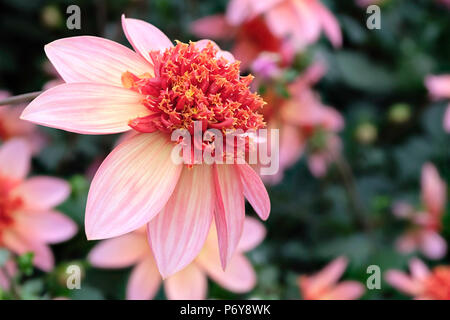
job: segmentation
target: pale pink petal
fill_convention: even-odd
[[[10,279],[15,276],[15,275],[17,271],[17,267],[13,260],[8,260],[10,261],[7,261],[3,268],[0,268],[0,289],[9,290],[10,286]]]
[[[131,129],[128,125],[129,121],[138,117],[144,116],[149,114],[148,110],[142,103],[143,96],[131,90],[102,84],[86,83],[72,83],[58,86],[44,92],[29,104],[22,114],[21,119],[27,120],[35,123],[51,127],[65,130],[77,133],[90,134],[106,134],[124,132]]]
[[[241,293],[249,291],[256,285],[256,276],[251,264],[243,254],[237,253],[231,258],[224,272],[221,266],[219,254],[217,246],[213,247],[209,246],[204,248],[196,261],[208,274],[213,280],[228,290],[237,293]]]
[[[27,180],[16,188],[14,189],[13,194],[19,196],[23,201],[24,210],[25,209],[36,211],[48,210],[62,203],[71,194],[70,185],[65,180],[57,178],[44,176],[36,176]]]
[[[88,36],[79,36],[60,39],[52,42],[45,46],[45,51],[48,57],[61,76],[67,83],[82,82],[90,82],[102,84],[107,84],[122,87],[121,77],[124,72],[128,71],[134,74],[139,75],[146,73],[153,75],[153,66],[139,55],[126,47],[117,43],[103,38]]]
[[[187,267],[166,279],[164,283],[165,292],[168,299],[173,300],[202,300],[206,298],[207,294],[207,280],[206,276],[202,270],[200,270],[194,263],[187,266]]]
[[[221,262],[224,269],[232,257],[241,237],[245,215],[245,207],[242,184],[240,180],[239,172],[233,165],[214,165],[214,175],[216,195],[215,216],[215,222],[217,231]]]
[[[425,84],[431,95],[433,97],[437,99],[446,98],[450,98],[450,75],[443,75],[439,76],[428,76],[425,80]]]
[[[347,267],[348,261],[345,257],[339,257],[334,260],[319,272],[308,278],[311,279],[311,291],[315,291],[317,292],[324,288],[328,287],[335,284],[339,279],[342,275]]]
[[[323,127],[328,130],[335,132],[341,131],[344,127],[344,119],[342,116],[336,109],[329,107],[324,106],[322,109],[323,113]]]
[[[419,244],[420,248],[424,255],[430,259],[439,259],[443,258],[446,254],[447,250],[447,244],[444,238],[435,231],[430,231],[426,230],[421,233],[420,243]]]
[[[23,139],[19,138],[14,138],[4,143],[0,148],[0,172],[1,176],[9,178],[15,180],[21,180],[27,176],[30,167],[31,159],[31,151],[30,147],[27,142]]]
[[[423,166],[422,171],[421,181],[422,187],[422,200],[427,208],[429,212],[437,216],[441,214],[445,206],[447,189],[445,182],[441,178],[435,166],[431,163],[427,163]]]
[[[99,168],[93,180],[89,191],[87,203],[85,225],[87,237],[91,240],[114,237],[133,231],[147,223],[162,210],[170,197],[178,181],[182,167],[173,163],[171,156],[173,145],[167,136],[159,133],[139,134],[125,141],[112,151]]]
[[[422,281],[426,279],[430,273],[430,271],[426,265],[419,259],[415,258],[414,258],[410,260],[409,266],[412,277],[417,280]]]
[[[406,294],[414,296],[420,294],[422,287],[419,282],[413,280],[413,279],[403,272],[395,270],[388,270],[385,275],[385,279],[390,285]]]
[[[303,27],[299,17],[296,11],[291,2],[285,1],[283,3],[268,11],[265,16],[268,27],[272,33],[281,38],[287,37],[291,39],[296,49],[303,48],[307,43],[307,39],[305,38],[302,39],[298,34],[304,31],[298,29]],[[296,35],[295,40],[293,40],[294,32]],[[314,24],[318,26],[317,20]]]
[[[448,133],[450,133],[450,104],[446,109],[444,117],[444,122],[443,127],[444,125],[444,130]]]
[[[322,177],[326,174],[328,166],[328,161],[326,155],[322,153],[314,153],[316,154],[311,154],[308,158],[308,166],[313,176],[318,177]]]
[[[72,238],[77,232],[77,225],[69,218],[60,212],[54,211],[50,211],[46,212],[35,212],[29,213],[21,212],[16,214],[16,220],[18,232],[19,232],[26,237],[38,242],[53,244],[63,242]]]
[[[342,36],[340,28],[339,23],[333,14],[323,4],[318,1],[313,1],[312,4],[314,8],[316,14],[321,23],[325,33],[335,48],[336,47],[342,47]]]
[[[412,252],[417,249],[418,241],[418,237],[416,232],[412,231],[413,232],[408,232],[398,237],[395,243],[395,246],[398,251],[402,253],[407,254]]]
[[[13,230],[8,230],[2,234],[2,240],[5,246],[16,254],[21,255],[30,252],[34,252],[33,264],[37,267],[44,271],[48,272],[52,270],[54,266],[54,258],[52,253],[49,247],[41,242],[35,240],[30,238],[25,237],[17,232]]]
[[[246,217],[244,223],[243,231],[237,250],[241,252],[246,252],[251,250],[257,246],[262,242],[266,235],[266,230],[263,224],[256,219],[251,217]]]
[[[359,282],[355,281],[343,281],[335,286],[335,287],[325,294],[323,298],[325,300],[355,300],[359,298],[363,295],[365,290],[363,285]]]
[[[127,284],[126,298],[129,300],[145,300],[152,299],[157,293],[161,283],[161,277],[157,269],[156,264],[152,256],[153,255],[149,255],[136,266],[133,269]]]
[[[280,152],[280,168],[287,168],[291,166],[297,162],[300,158],[304,151],[306,144],[305,140],[299,132],[299,128],[297,126],[286,123],[281,127]]]
[[[94,266],[100,268],[125,268],[137,263],[146,257],[151,255],[151,250],[147,242],[146,236],[137,232],[133,232],[125,235],[114,238],[101,241],[91,250],[88,257],[88,261]]]
[[[137,52],[148,61],[152,63],[149,53],[152,51],[158,51],[163,52],[167,49],[173,47],[172,43],[163,32],[151,24],[141,20],[128,18],[125,18],[125,15],[122,15],[122,27],[127,38],[135,50]]]
[[[251,19],[253,15],[251,1],[253,0],[230,0],[227,7],[226,14],[226,19],[230,25],[236,26],[244,22],[249,19]]]
[[[253,8],[253,12],[255,15],[264,13],[270,10],[278,4],[282,3],[285,0],[258,0],[260,1],[255,1],[251,2],[251,4]]]
[[[312,5],[314,1],[294,1],[296,2],[291,2],[294,10],[297,16],[297,24],[290,26],[289,34],[293,37],[292,41],[296,42],[309,44],[313,43],[318,40],[321,32],[321,22],[317,14],[316,8]]]
[[[223,39],[230,38],[233,34],[234,30],[227,22],[224,15],[212,15],[197,20],[190,24],[190,28],[192,33],[198,37],[202,38],[215,39]]]
[[[163,278],[170,276],[184,268],[196,257],[203,246],[210,229],[213,214],[215,197],[214,190],[214,183],[212,175],[212,166],[208,165],[195,165],[192,169],[187,168],[183,169],[177,185],[171,197],[160,213],[148,223],[148,237],[160,272]]]
[[[254,209],[255,211],[262,220],[266,220],[269,216],[270,212],[270,200],[266,189],[258,174],[254,170],[254,169],[247,164],[241,165],[236,165],[240,174],[240,179],[242,184],[244,196],[245,196]]]

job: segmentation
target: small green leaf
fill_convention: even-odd
[[[25,275],[30,276],[33,272],[33,262],[34,254],[33,252],[29,252],[22,255],[17,258],[17,261],[20,271],[24,273]]]

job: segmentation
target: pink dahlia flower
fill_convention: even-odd
[[[235,254],[227,267],[226,271],[222,271],[217,243],[217,234],[213,225],[210,231],[208,237],[201,251],[194,261],[182,270],[167,278],[163,282],[166,295],[169,299],[205,299],[207,295],[207,276],[225,288],[236,293],[243,293],[252,289],[256,282],[256,275],[250,263],[243,253],[253,249],[262,241],[265,235],[265,229],[262,224],[255,219],[246,217],[243,232]],[[145,231],[141,229],[132,233],[103,241],[93,248],[88,259],[93,266],[103,268],[121,268],[134,266],[127,287],[126,299],[152,299],[156,294],[162,281],[152,254],[148,247]]]
[[[385,279],[389,284],[405,294],[420,300],[450,300],[450,266],[438,266],[430,270],[421,260],[414,258],[409,262],[410,276],[401,270],[390,270],[386,272]]]
[[[26,106],[23,105],[16,106],[0,106],[0,140],[4,142],[14,138],[22,138],[28,142],[31,148],[33,153],[39,152],[45,143],[45,138],[39,131],[38,133],[36,126],[26,121],[20,120],[20,115]],[[11,95],[6,91],[0,91],[0,100],[8,97]]]
[[[280,128],[280,169],[277,175],[265,177],[266,182],[273,183],[279,182],[283,176],[283,172],[298,161],[306,150],[308,155],[308,165],[312,174],[317,177],[325,176],[329,164],[333,162],[340,153],[341,141],[337,134],[344,126],[344,119],[336,109],[323,105],[318,95],[312,90],[312,86],[322,77],[325,71],[324,66],[319,62],[310,67],[292,83],[288,86],[289,98],[281,97],[270,85],[263,96],[267,104],[263,111],[265,119],[269,128]]]
[[[342,37],[338,21],[328,9],[318,0],[262,0],[258,1],[248,0],[230,0],[225,15],[215,15],[202,18],[194,22],[191,27],[192,32],[198,36],[216,39],[236,39],[236,44],[232,51],[238,59],[243,61],[246,68],[259,54],[264,51],[281,53],[286,63],[291,61],[295,51],[303,49],[318,40],[323,30],[335,47],[342,46]]]
[[[343,281],[338,283],[339,278],[343,275],[348,263],[347,259],[343,257],[339,257],[333,261],[318,273],[310,276],[300,276],[298,282],[302,297],[306,300],[354,300],[360,298],[364,293],[364,286],[360,283],[356,281]]]
[[[53,268],[54,262],[52,253],[48,245],[65,241],[71,238],[77,231],[76,225],[67,217],[53,208],[63,202],[70,193],[70,187],[68,183],[61,179],[43,176],[35,176],[26,180],[31,160],[31,150],[25,140],[16,138],[4,143],[0,148],[0,247],[5,248],[19,255],[29,252],[34,252],[34,265],[45,271],[49,271]],[[3,274],[0,278],[4,278]]]
[[[171,155],[175,145],[170,138],[172,131],[180,129],[192,133],[195,120],[202,122],[202,131],[211,128],[225,131],[234,129],[253,130],[265,125],[258,111],[264,103],[258,95],[251,93],[248,87],[253,77],[240,77],[238,66],[231,54],[220,50],[214,43],[205,40],[188,44],[179,43],[175,46],[159,29],[143,21],[123,17],[122,25],[126,35],[136,52],[109,40],[87,36],[60,39],[44,47],[48,57],[66,83],[46,91],[34,100],[23,112],[22,118],[39,124],[85,134],[102,134],[119,133],[133,130],[137,133],[116,147],[100,166],[92,182],[87,201],[85,227],[88,240],[116,237],[131,232],[147,224],[150,243],[160,272],[165,278],[186,267],[197,256],[204,244],[214,216],[223,267],[227,265],[238,245],[242,232],[245,214],[244,194],[262,219],[268,219],[270,203],[265,187],[256,173],[246,164],[201,164],[187,165],[174,163]]]
[[[439,259],[446,255],[447,249],[447,245],[445,240],[440,234],[442,227],[442,216],[445,211],[447,187],[444,181],[441,179],[437,170],[430,162],[423,166],[421,182],[422,186],[422,196],[423,210],[417,212],[408,204],[400,202],[394,206],[394,214],[399,217],[408,219],[412,224],[412,228],[403,235],[399,237],[396,244],[398,251],[405,253],[410,253],[416,250],[420,250],[424,255],[430,259]]]
[[[432,98],[437,99],[450,99],[450,75],[442,75],[440,76],[428,76],[425,81],[426,86],[428,89]],[[443,127],[446,132],[450,133],[450,104],[446,110],[443,121]]]

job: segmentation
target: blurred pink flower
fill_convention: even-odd
[[[405,294],[412,296],[416,299],[425,300],[450,300],[450,266],[437,266],[431,272],[428,268],[421,260],[414,258],[409,262],[410,274],[408,276],[405,272],[397,270],[390,270],[386,272],[385,279],[389,284]]]
[[[269,87],[263,96],[267,104],[263,110],[264,117],[268,124],[268,128],[280,128],[280,169],[278,175],[264,177],[265,181],[269,183],[276,183],[280,181],[284,171],[298,161],[307,148],[308,160],[308,165],[312,174],[317,177],[325,175],[329,164],[333,162],[339,154],[341,149],[341,142],[336,133],[344,128],[344,119],[337,110],[328,106],[323,106],[319,96],[310,88],[321,78],[325,71],[324,67],[320,62],[311,66],[292,83],[288,86],[289,98],[280,97],[276,91]]]
[[[179,43],[175,46],[159,29],[143,21],[122,17],[122,24],[125,34],[136,52],[114,42],[101,38],[86,36],[61,39],[48,44],[45,48],[48,57],[66,83],[46,91],[27,106],[21,118],[43,125],[83,134],[105,134],[126,132],[132,129],[137,133],[116,147],[101,165],[92,182],[87,201],[85,224],[86,233],[89,240],[109,238],[125,234],[148,224],[149,238],[159,270],[165,278],[184,268],[197,256],[205,241],[214,215],[223,267],[231,259],[241,237],[245,214],[244,194],[262,219],[267,219],[270,211],[270,201],[262,181],[249,165],[186,165],[173,163],[171,155],[176,143],[170,140],[171,132],[176,129],[192,131],[193,122],[200,118],[206,128],[233,129],[256,129],[263,125],[262,116],[256,112],[264,103],[260,97],[249,90],[250,77],[240,77],[238,65],[230,53],[221,50],[212,42],[205,40],[188,44]],[[229,112],[222,112],[225,103]]]
[[[283,64],[289,64],[293,59],[295,53],[293,47],[287,42],[275,36],[267,26],[264,20],[260,17],[256,17],[245,22],[237,26],[234,26],[228,23],[225,15],[213,15],[194,21],[191,25],[191,29],[192,33],[199,37],[209,38],[217,40],[225,40],[234,39],[235,42],[231,50],[233,54],[241,63],[241,68],[245,69],[249,68],[252,62],[258,57],[260,53],[268,52],[273,53],[279,53],[282,60]]]
[[[29,143],[33,153],[38,153],[45,143],[45,138],[37,129],[35,125],[26,121],[20,120],[20,115],[23,111],[26,105],[18,105],[14,106],[0,106],[0,140],[4,142],[10,140],[8,139],[19,137],[25,139]],[[6,91],[0,90],[0,100],[8,97],[11,95]]]
[[[207,299],[207,276],[228,290],[237,293],[243,293],[251,290],[256,283],[256,275],[250,263],[243,253],[251,250],[259,244],[265,236],[265,227],[254,218],[246,217],[243,232],[236,253],[231,260],[225,271],[222,270],[217,243],[217,236],[214,226],[212,226],[204,246],[195,260],[183,269],[163,281],[166,295],[169,299]],[[101,268],[122,268],[134,265],[127,287],[126,299],[152,299],[156,294],[161,284],[162,280],[159,274],[152,254],[148,247],[145,231],[141,229],[132,233],[103,241],[93,248],[88,259],[93,266]]]
[[[428,76],[425,81],[425,83],[433,99],[450,99],[450,75],[441,75],[439,76]],[[450,134],[450,104],[445,113],[443,121],[444,130]]]
[[[328,9],[318,0],[263,0],[259,1],[247,0],[230,0],[226,14],[226,18],[229,23],[234,26],[239,25],[262,14],[271,32],[281,39],[288,39],[295,49],[301,49],[308,45],[317,41],[322,31],[324,32],[335,47],[341,46],[342,42],[342,37],[338,21]]]
[[[430,259],[439,259],[446,255],[447,250],[447,246],[446,242],[439,233],[442,228],[442,216],[445,210],[447,187],[445,183],[440,177],[435,167],[430,163],[426,163],[422,169],[422,176],[421,180],[422,188],[422,202],[424,207],[423,211],[416,212],[410,205],[402,202],[397,203],[394,207],[394,213],[397,217],[409,219],[412,224],[412,228],[403,235],[398,238],[396,245],[399,251],[405,253],[410,253],[416,250],[420,250],[424,255]]]
[[[194,22],[191,27],[192,32],[198,36],[216,39],[225,39],[236,38],[236,44],[232,51],[235,56],[243,62],[243,68],[248,67],[258,54],[265,51],[282,53],[281,54],[287,64],[291,61],[295,51],[303,49],[318,40],[323,30],[335,47],[342,46],[342,36],[338,22],[331,12],[318,0],[262,0],[258,1],[248,0],[230,0],[225,15],[217,15],[205,17]]]
[[[303,299],[308,300],[354,300],[359,298],[363,295],[365,290],[363,285],[359,282],[355,281],[343,281],[338,283],[339,278],[342,276],[347,266],[348,260],[344,257],[339,257],[333,261],[318,273],[308,276],[303,275],[298,278],[298,283]]]
[[[65,180],[44,176],[35,176],[26,180],[25,178],[29,171],[31,159],[31,151],[26,141],[22,139],[16,138],[4,143],[0,148],[0,246],[20,255],[30,251],[35,254],[33,262],[35,266],[45,271],[50,271],[53,267],[54,262],[52,253],[48,245],[65,241],[71,238],[77,231],[76,225],[68,217],[52,208],[63,202],[68,196],[70,192],[70,186]]]

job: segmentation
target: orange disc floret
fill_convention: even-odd
[[[122,82],[123,86],[145,95],[144,104],[150,111],[150,115],[131,120],[129,124],[134,130],[145,133],[158,130],[169,133],[178,129],[187,129],[192,135],[195,121],[201,121],[203,132],[210,128],[219,129],[223,131],[239,129],[245,130],[256,130],[264,126],[263,117],[259,112],[265,103],[259,95],[250,91],[249,86],[253,79],[251,75],[243,77],[239,75],[239,62],[231,62],[222,57],[218,56],[219,50],[211,41],[204,48],[198,48],[195,43],[186,44],[179,42],[174,46],[163,53],[151,51],[150,56],[153,61],[155,73],[154,77],[148,74],[138,75],[126,72],[122,75]]]
[[[435,300],[450,300],[450,267],[446,266],[439,266],[434,268],[432,272],[426,280],[424,288],[424,294],[427,298]]]

